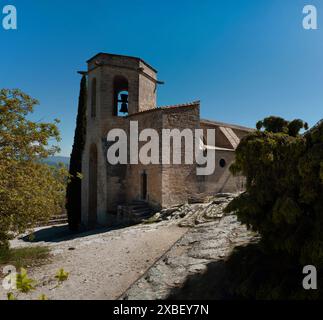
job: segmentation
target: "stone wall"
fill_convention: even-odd
[[[135,199],[141,199],[141,177],[144,171],[147,175],[147,199],[150,204],[155,207],[159,207],[162,201],[162,179],[161,181],[162,168],[161,164],[143,164],[139,162],[138,164],[128,165],[126,183],[127,187],[125,191],[128,202]],[[138,121],[138,129],[139,133],[146,128],[155,129],[159,136],[161,138],[162,124],[162,109],[155,109],[155,110],[139,113],[128,117],[129,121]],[[139,150],[147,142],[140,142],[138,146]],[[159,146],[159,155],[161,158],[161,143]]]
[[[148,177],[148,201],[154,207],[166,207],[185,202],[190,195],[196,194],[197,190],[196,167],[194,157],[193,164],[184,164],[185,151],[184,144],[184,139],[182,139],[182,146],[181,150],[182,164],[176,165],[172,164],[173,155],[172,146],[170,156],[171,164],[167,165],[165,164],[161,165],[162,161],[162,129],[178,129],[181,131],[185,129],[196,129],[199,125],[199,103],[194,105],[174,107],[175,108],[163,108],[140,113],[129,117],[129,121],[138,121],[139,125],[139,132],[146,128],[151,128],[156,130],[159,136],[159,164],[154,164],[144,165],[140,163],[137,165],[128,165],[127,174],[127,185],[126,192],[128,201],[135,199],[140,199],[141,189],[140,178],[142,173],[145,171]],[[140,142],[139,149],[144,144]]]
[[[215,147],[226,149],[228,150],[215,150],[215,170],[214,174],[200,179],[199,184],[199,189],[201,193],[208,194],[232,192],[239,192],[245,189],[245,178],[240,176],[235,177],[231,174],[229,169],[235,158],[235,148],[221,130],[220,127],[230,128],[240,140],[252,130],[238,126],[221,123],[218,123],[210,121],[201,121],[201,127],[204,131],[204,135],[206,138],[206,129],[215,129]]]
[[[231,174],[229,170],[230,165],[234,162],[235,155],[234,151],[215,151],[215,170],[214,174],[209,176],[205,176],[201,186],[201,193],[207,194],[224,193],[234,193],[242,191],[244,188],[244,177],[236,177]],[[225,163],[224,167],[221,166]]]
[[[163,165],[162,174],[162,207],[167,207],[186,202],[189,197],[197,193],[197,182],[195,158],[193,157],[194,164],[184,164],[185,151],[184,144],[184,139],[182,139],[182,146],[181,150],[182,162],[181,166],[172,164],[168,165]],[[193,105],[166,109],[163,112],[163,128],[168,129],[178,129],[181,131],[185,129],[189,129],[194,130],[199,128],[199,116],[200,108],[199,103]],[[171,149],[171,160],[173,154]]]
[[[157,86],[156,82],[151,81],[147,76],[143,74],[139,74],[139,104],[138,109],[140,112],[155,108],[156,108],[156,96]]]

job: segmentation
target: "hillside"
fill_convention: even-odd
[[[51,156],[53,157],[49,157],[43,161],[46,162],[44,163],[51,165],[57,166],[59,163],[63,163],[66,167],[69,167],[70,158],[69,157],[59,156]]]

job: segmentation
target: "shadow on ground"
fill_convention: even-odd
[[[285,254],[266,254],[258,244],[251,244],[235,248],[231,255],[225,260],[208,263],[206,272],[189,276],[182,287],[173,289],[167,299],[172,300],[281,300],[319,300],[323,299],[323,294],[319,284],[323,283],[323,274],[318,272],[318,290],[304,290],[302,284],[304,276],[302,272],[303,268],[296,259],[292,259]]]
[[[232,299],[225,289],[224,279],[226,278],[226,265],[224,261],[218,261],[207,264],[207,270],[202,274],[196,274],[189,277],[181,288],[174,288],[171,292],[167,300],[228,300]]]
[[[33,232],[27,235],[20,237],[19,240],[30,243],[44,242],[53,243],[57,243],[69,240],[86,237],[88,236],[100,234],[127,227],[126,225],[121,225],[113,227],[100,227],[90,230],[79,232],[78,233],[70,231],[68,227],[68,223],[63,225],[59,225],[51,226],[40,228]]]

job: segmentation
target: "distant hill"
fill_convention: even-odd
[[[51,165],[57,166],[59,163],[63,163],[67,168],[69,167],[70,159],[69,157],[59,156],[54,156],[50,157],[46,158],[48,159],[43,160],[46,164]]]

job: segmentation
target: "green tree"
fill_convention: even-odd
[[[243,138],[237,149],[235,162],[230,169],[233,174],[243,174],[247,179],[246,191],[232,201],[226,209],[227,212],[235,212],[240,221],[261,235],[260,245],[263,253],[272,257],[267,261],[279,260],[279,268],[287,270],[296,270],[294,275],[301,274],[302,266],[313,264],[321,269],[323,264],[323,142],[323,122],[302,135],[298,132],[303,128],[307,129],[307,124],[298,119],[290,122],[280,118],[271,117],[257,123],[258,130]],[[254,270],[247,272],[252,275],[258,266],[254,266]],[[287,272],[283,274],[288,278],[292,272]],[[299,280],[290,282],[298,284]],[[286,292],[286,290],[280,290],[276,292]]]
[[[76,126],[73,145],[70,162],[69,172],[70,176],[70,180],[67,187],[66,198],[66,206],[68,217],[69,226],[70,230],[75,231],[79,229],[81,218],[81,184],[82,162],[82,156],[84,148],[85,143],[86,131],[86,113],[87,91],[87,85],[86,76],[83,74],[80,85],[80,90],[78,106],[78,110],[76,122]]]
[[[52,140],[58,142],[60,138],[57,126],[58,120],[53,123],[34,122],[28,119],[28,115],[33,112],[35,106],[39,102],[19,90],[1,89],[0,94],[0,246],[1,250],[8,248],[8,240],[32,227],[41,220],[46,221],[53,215],[61,211],[65,190],[64,180],[66,176],[63,168],[55,169],[41,162],[42,159],[54,154],[59,150],[58,146],[52,144]]]
[[[291,136],[296,137],[301,129],[308,129],[308,124],[300,119],[296,119],[290,122],[280,117],[272,116],[270,116],[261,121],[258,121],[256,125],[257,129],[260,130],[263,128],[268,132],[277,133],[285,133]]]

